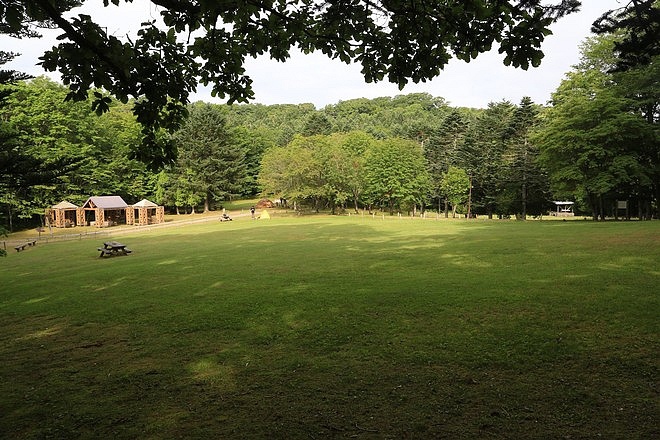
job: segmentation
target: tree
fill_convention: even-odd
[[[515,106],[507,101],[491,102],[486,109],[479,113],[475,120],[470,126],[464,141],[460,144],[455,154],[457,160],[453,163],[466,170],[472,181],[472,198],[471,202],[475,207],[475,211],[485,212],[490,219],[494,213],[508,214],[510,205],[503,190],[503,183],[504,171],[503,156],[509,142],[511,133],[509,129]]]
[[[605,13],[593,24],[592,31],[599,35],[616,34],[623,35],[614,44],[614,51],[617,55],[617,62],[612,71],[626,71],[635,67],[651,64],[652,59],[660,54],[660,2],[656,0],[629,0],[625,6]]]
[[[191,192],[196,196],[192,198],[204,201],[204,213],[210,210],[211,202],[224,200],[241,192],[246,178],[245,152],[234,140],[226,125],[226,116],[221,106],[209,104],[197,103],[190,107],[190,117],[179,131],[174,134],[174,141],[180,151],[180,156],[176,167],[179,175],[184,176],[189,183]]]
[[[325,135],[329,135],[332,131],[332,126],[330,122],[326,116],[321,112],[316,112],[309,115],[301,134],[304,136]]]
[[[365,169],[365,176],[367,183],[367,193],[370,200],[376,203],[384,203],[392,216],[395,208],[415,210],[418,205],[423,206],[430,188],[430,183],[426,161],[421,150],[421,146],[416,142],[395,138],[376,142],[368,153]]]
[[[519,201],[514,208],[521,220],[525,221],[532,201],[534,214],[540,214],[544,207],[544,196],[546,192],[546,177],[538,165],[538,148],[531,140],[531,133],[537,122],[538,109],[529,97],[523,97],[519,105],[514,111],[511,118],[509,129],[509,137],[506,148],[502,156],[503,162],[502,172],[504,176],[502,189],[518,195],[511,199]]]
[[[85,161],[85,153],[89,151],[95,131],[89,129],[90,111],[83,103],[65,103],[63,99],[67,92],[62,86],[44,78],[37,78],[27,83],[16,84],[0,109],[2,124],[3,141],[0,145],[0,201],[4,206],[10,231],[16,218],[29,219],[34,215],[43,213],[43,208],[59,201],[74,171],[80,171]]]
[[[603,69],[609,62],[598,58],[604,53],[612,53],[602,50],[603,46],[613,47],[614,37],[600,37],[587,40],[582,50],[582,61],[575,71],[569,73],[553,96],[553,107],[546,112],[543,125],[534,138],[541,151],[540,158],[549,171],[554,190],[558,192],[571,193],[577,198],[585,197],[590,205],[594,219],[604,219],[608,212],[607,205],[620,197],[630,197],[632,188],[639,195],[641,188],[652,186],[653,169],[657,167],[657,162],[646,163],[644,152],[657,148],[657,132],[642,116],[631,111],[635,104],[618,93],[613,76]]]
[[[443,174],[440,189],[452,206],[452,217],[455,218],[456,214],[456,210],[458,206],[466,202],[471,184],[469,177],[465,170],[451,165],[448,170]]]
[[[468,121],[458,109],[452,109],[449,114],[445,117],[440,127],[432,131],[424,144],[424,154],[428,164],[430,177],[433,184],[433,195],[438,198],[438,210],[440,210],[441,203],[441,199],[444,193],[441,188],[444,175],[452,165],[456,165],[459,159],[457,153],[464,140],[468,127]],[[449,201],[445,196],[444,201],[444,206],[445,216],[448,216]]]
[[[261,162],[261,169],[259,175],[259,183],[265,193],[287,200],[294,201],[294,210],[298,204],[312,195],[315,191],[310,181],[310,176],[316,173],[312,151],[300,143],[294,143],[286,147],[278,147],[268,150],[264,155]]]
[[[240,192],[241,196],[253,197],[261,193],[258,182],[258,178],[262,156],[268,149],[274,147],[276,143],[272,130],[268,130],[260,127],[249,129],[243,126],[229,126],[233,140],[239,148],[245,152],[246,179],[243,183],[243,187]],[[228,118],[227,124],[231,125]]]
[[[89,88],[103,89],[124,103],[134,97],[134,112],[143,126],[144,144],[135,156],[157,166],[172,160],[175,152],[171,144],[159,143],[157,134],[160,129],[174,131],[183,123],[190,95],[199,83],[212,85],[213,94],[238,103],[253,98],[250,78],[245,74],[244,59],[267,53],[278,61],[286,60],[295,46],[306,53],[318,51],[346,63],[359,62],[366,81],[373,82],[386,79],[402,87],[410,81],[417,83],[437,76],[452,57],[468,61],[498,44],[505,64],[523,68],[539,65],[543,56],[540,46],[553,23],[562,16],[578,9],[578,0],[564,0],[557,4],[545,4],[539,0],[495,2],[485,0],[438,2],[363,0],[348,2],[338,0],[217,2],[213,0],[182,1],[150,0],[161,8],[162,27],[152,21],[144,24],[134,40],[123,41],[83,14],[66,19],[64,14],[85,1],[9,0],[0,5],[2,32],[21,37],[34,36],[33,23],[44,23],[62,29],[61,43],[44,54],[41,65],[49,71],[58,70],[70,90],[69,99],[86,100]],[[99,114],[109,109],[110,97],[100,92],[94,96],[92,106]],[[121,0],[104,0],[105,6],[122,4]]]
[[[353,206],[356,213],[358,212],[360,202],[367,185],[365,177],[366,158],[367,154],[373,147],[376,140],[371,136],[363,132],[358,131],[354,131],[345,134],[337,135],[343,152],[343,160],[340,171],[342,173],[344,189],[353,197]]]

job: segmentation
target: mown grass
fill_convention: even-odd
[[[438,438],[461,439],[484,438],[595,438],[644,439],[658,437],[658,326],[660,271],[660,223],[522,222],[387,220],[324,217],[202,224],[119,237],[134,251],[130,256],[99,260],[95,242],[85,240],[50,244],[10,254],[0,265],[0,431],[8,438],[270,438]]]

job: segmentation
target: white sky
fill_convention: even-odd
[[[292,57],[285,63],[279,63],[264,57],[248,60],[246,64],[247,73],[253,80],[254,102],[263,104],[312,103],[318,108],[341,101],[362,97],[371,98],[421,92],[444,98],[453,106],[486,107],[488,103],[505,99],[517,104],[523,96],[530,96],[534,102],[544,104],[579,57],[579,44],[590,35],[591,23],[605,11],[623,6],[627,0],[583,0],[582,10],[562,19],[552,27],[554,35],[547,37],[542,47],[545,56],[540,67],[526,71],[502,65],[503,56],[495,50],[481,55],[470,63],[452,60],[440,76],[426,83],[410,84],[400,91],[396,85],[385,82],[369,84],[364,81],[358,65],[347,65],[337,60],[331,60],[319,53],[308,55],[292,52]],[[111,5],[107,8],[102,7],[102,0],[88,0],[80,13],[90,14],[97,23],[108,27],[108,31],[118,37],[135,31],[143,20],[158,18],[158,10],[146,0],[135,0],[118,8]],[[46,31],[43,38],[18,40],[0,37],[0,48],[23,54],[4,67],[29,73],[37,76],[45,73],[36,63],[44,51],[56,44],[56,37],[61,31]],[[221,103],[219,99],[211,98],[209,89],[200,86],[192,99]],[[56,75],[48,74],[56,80]]]

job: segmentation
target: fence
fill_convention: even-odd
[[[149,231],[157,229],[172,227],[179,227],[187,225],[212,221],[218,221],[218,217],[214,215],[195,219],[183,220],[151,225],[116,228],[71,234],[59,234],[55,235],[41,232],[38,237],[28,237],[21,239],[15,239],[0,242],[2,247],[6,250],[24,243],[28,241],[36,239],[39,244],[45,244],[53,242],[57,242],[90,239],[113,236],[142,231]]]

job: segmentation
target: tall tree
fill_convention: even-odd
[[[417,142],[394,138],[381,141],[375,144],[368,154],[366,165],[367,194],[374,203],[384,203],[392,216],[395,208],[415,211],[417,206],[423,206],[430,189],[430,182],[426,162],[420,146]]]
[[[459,109],[452,109],[446,116],[441,124],[437,129],[432,131],[427,139],[423,141],[423,150],[428,164],[428,168],[433,188],[433,196],[438,198],[438,210],[441,210],[441,201],[443,194],[446,194],[441,188],[444,176],[451,166],[457,165],[459,161],[458,154],[459,148],[463,143],[469,126],[468,121],[463,115]],[[445,216],[448,217],[449,201],[445,196],[444,201],[444,208]]]
[[[204,212],[209,211],[212,202],[225,200],[242,192],[246,177],[245,152],[231,135],[226,124],[226,115],[223,108],[214,104],[196,103],[190,107],[190,117],[182,128],[173,136],[180,154],[176,169],[180,176],[184,176],[191,186],[192,191],[204,202]]]
[[[535,137],[541,151],[541,159],[550,172],[551,179],[556,191],[573,193],[577,197],[586,197],[595,219],[604,219],[608,211],[608,205],[620,196],[631,198],[630,188],[650,187],[652,175],[642,152],[650,148],[657,148],[657,133],[640,115],[631,112],[632,103],[618,93],[611,75],[601,67],[609,64],[598,59],[599,54],[612,52],[602,51],[603,46],[612,46],[614,37],[600,37],[587,40],[582,50],[582,63],[573,71],[569,73],[553,96],[553,107],[546,112],[544,125]]]
[[[471,183],[470,178],[465,170],[451,165],[448,170],[443,175],[440,188],[442,192],[451,205],[452,209],[452,217],[455,218],[457,208],[461,205],[467,202]]]
[[[540,214],[543,209],[544,196],[547,192],[546,184],[547,178],[539,166],[538,161],[538,148],[531,140],[531,134],[537,122],[538,109],[529,97],[523,97],[519,105],[512,114],[509,129],[509,138],[503,156],[503,180],[502,190],[510,190],[517,196],[512,199],[519,201],[514,209],[522,220],[526,220],[529,208],[532,207],[534,214]]]
[[[317,190],[311,181],[313,176],[317,174],[317,169],[312,151],[300,142],[294,142],[286,147],[277,147],[269,149],[264,155],[261,162],[261,168],[259,176],[259,183],[265,193],[294,203],[294,210],[298,204],[315,194]]]
[[[502,159],[511,135],[509,128],[515,107],[508,101],[490,102],[487,108],[479,114],[467,133],[465,139],[456,153],[457,159],[456,164],[467,171],[472,180],[472,192],[471,203],[474,207],[476,212],[480,211],[487,214],[490,219],[494,213],[503,214],[508,214],[509,204],[503,188],[504,165]]]
[[[43,213],[43,208],[57,202],[67,191],[67,182],[74,171],[78,172],[84,164],[85,156],[93,142],[96,131],[88,125],[92,119],[89,108],[81,103],[66,103],[63,99],[67,92],[63,86],[44,78],[37,78],[27,83],[22,83],[16,86],[1,110],[3,131],[9,136],[0,146],[2,157],[0,161],[1,187],[0,196],[6,209],[10,230],[15,217],[29,219],[35,215]]]
[[[620,8],[606,12],[594,23],[592,29],[595,33],[603,35],[612,34],[618,34],[622,36],[614,44],[614,50],[617,56],[617,62],[614,70],[625,71],[632,68],[651,64],[653,58],[660,55],[660,2],[656,0],[630,0],[623,2]]]
[[[386,79],[402,87],[410,81],[417,83],[437,76],[452,57],[468,61],[498,44],[505,64],[523,68],[539,65],[543,56],[540,45],[550,32],[549,28],[559,17],[577,10],[580,1],[564,0],[556,4],[546,4],[540,0],[494,1],[487,0],[435,2],[366,0],[347,2],[338,0],[261,2],[245,1],[234,2],[150,0],[161,8],[162,28],[154,22],[145,23],[134,39],[121,40],[96,23],[87,14],[66,18],[65,14],[84,1],[10,0],[0,4],[1,31],[19,36],[28,36],[35,21],[47,22],[63,30],[60,44],[44,54],[42,64],[49,71],[59,70],[70,89],[70,98],[84,100],[92,87],[108,91],[124,103],[133,96],[136,117],[144,126],[144,145],[137,156],[158,165],[171,159],[174,151],[169,144],[157,144],[157,132],[163,128],[173,131],[182,124],[190,96],[199,83],[212,85],[213,94],[235,101],[245,101],[253,96],[250,78],[245,74],[244,59],[268,53],[272,59],[283,61],[290,57],[290,49],[297,47],[306,53],[318,51],[346,63],[359,62],[366,81],[373,82]],[[109,108],[108,96],[100,94],[94,98],[93,107],[102,113]],[[104,0],[103,5],[120,7],[122,0]]]

